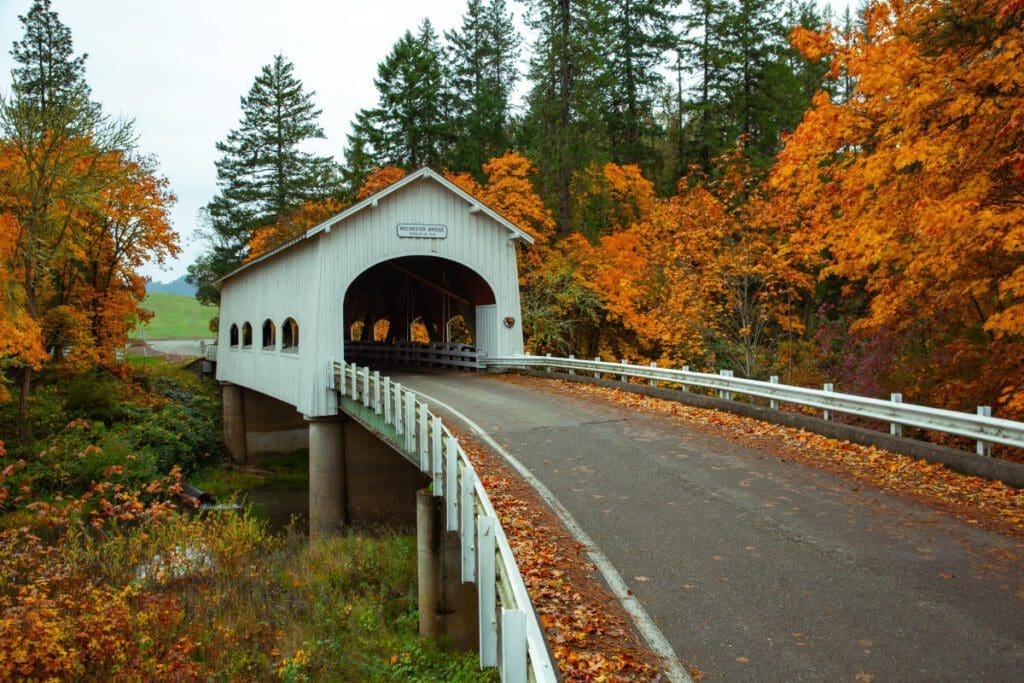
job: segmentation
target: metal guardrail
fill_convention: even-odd
[[[218,343],[208,343],[200,342],[203,358],[208,361],[216,362],[217,357]]]
[[[581,359],[526,355],[520,356],[488,357],[483,362],[489,368],[542,368],[549,372],[559,369],[569,373],[592,372],[596,378],[605,375],[617,376],[624,382],[631,378],[648,380],[654,386],[661,382],[679,385],[685,390],[691,387],[700,387],[717,391],[720,398],[731,399],[737,394],[767,399],[771,408],[778,409],[782,403],[787,403],[821,409],[827,421],[835,412],[870,418],[889,423],[891,435],[901,435],[901,426],[912,427],[949,434],[976,440],[978,454],[990,454],[990,444],[1000,444],[1024,449],[1024,423],[992,417],[987,407],[979,407],[977,414],[903,403],[901,394],[893,394],[890,401],[831,391],[831,384],[820,390],[781,384],[775,376],[769,382],[732,377],[732,372],[722,370],[720,375],[694,372],[687,369],[658,368],[653,362],[650,366]]]
[[[343,399],[372,412],[394,429],[393,440],[432,480],[432,495],[444,498],[445,529],[461,536],[461,580],[477,584],[479,601],[479,655],[481,667],[498,667],[502,681],[524,681],[553,682],[558,680],[537,618],[505,533],[480,479],[458,441],[415,392],[366,367],[353,363],[332,361],[329,366],[329,384]]]
[[[375,365],[410,365],[452,367],[475,369],[482,369],[480,360],[482,354],[471,345],[452,343],[423,343],[403,341],[392,344],[369,342],[359,342],[347,341],[345,345],[345,359],[350,362],[359,362]]]

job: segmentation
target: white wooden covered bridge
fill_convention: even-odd
[[[533,242],[528,234],[434,171],[423,168],[244,265],[220,280],[221,302],[216,379],[265,394],[290,405],[307,418],[334,415],[338,408],[328,385],[328,363],[345,358],[346,341],[360,340],[384,345],[412,339],[414,328],[434,342],[466,341],[478,353],[490,356],[520,354],[523,348],[515,242]],[[453,323],[458,327],[460,339],[453,339]]]

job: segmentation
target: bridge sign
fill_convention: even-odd
[[[447,238],[447,225],[408,223],[399,223],[397,226],[397,235],[401,238],[420,238],[443,239]]]

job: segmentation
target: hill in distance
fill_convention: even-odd
[[[196,287],[186,282],[186,276],[182,276],[170,282],[150,282],[147,286],[147,293],[162,293],[193,297],[196,292]]]
[[[185,339],[208,338],[212,336],[209,327],[209,321],[219,313],[217,307],[203,305],[191,295],[184,295],[155,291],[150,291],[142,304],[144,308],[154,311],[154,316],[141,330],[137,329],[132,332],[132,336],[139,337],[144,336],[146,340],[163,339]]]

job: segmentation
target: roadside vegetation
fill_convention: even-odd
[[[417,633],[415,540],[407,535],[355,535],[310,544],[298,529],[275,534],[250,511],[199,512],[182,497],[182,481],[197,472],[229,493],[265,482],[265,478],[221,476],[216,469],[220,451],[219,405],[212,384],[167,363],[130,359],[120,376],[94,371],[73,375],[44,374],[32,396],[32,438],[0,445],[0,679],[5,680],[378,680],[491,680],[494,672],[479,672],[475,655],[453,653],[446,643],[421,638]],[[17,407],[0,405],[0,436],[16,433]],[[294,479],[296,467],[285,467],[280,476]]]

